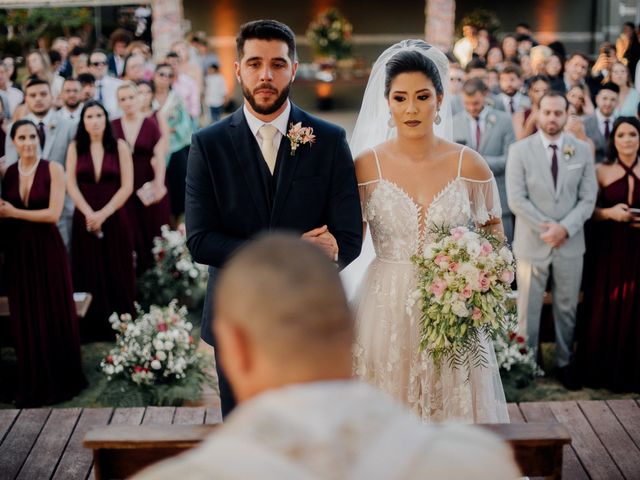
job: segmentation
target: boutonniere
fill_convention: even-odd
[[[487,123],[492,125],[496,123],[497,119],[495,115],[493,114],[492,114],[487,117]]]
[[[291,156],[295,155],[296,150],[300,145],[309,143],[310,144],[316,143],[315,142],[316,137],[313,133],[313,127],[302,127],[301,121],[296,124],[291,123],[287,136],[291,143]]]
[[[56,124],[55,123],[51,123],[48,125],[48,129],[51,131],[52,131],[56,128]]]
[[[565,145],[563,149],[563,156],[566,161],[570,160],[575,154],[575,147],[572,145]]]

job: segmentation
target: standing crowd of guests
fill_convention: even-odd
[[[26,56],[26,77],[19,86],[12,56],[0,61],[0,173],[2,177],[0,207],[0,294],[8,294],[13,344],[16,350],[19,380],[15,394],[16,405],[25,407],[56,403],[74,396],[87,384],[81,369],[80,342],[112,340],[116,337],[107,318],[114,312],[135,314],[136,279],[153,265],[153,239],[160,234],[162,224],[176,225],[184,214],[186,167],[192,132],[201,125],[203,111],[222,107],[228,95],[216,72],[208,75],[201,61],[207,55],[200,38],[176,43],[162,61],[154,65],[148,44],[132,40],[130,33],[118,29],[110,39],[111,52],[85,49],[76,38],[56,38],[49,52],[35,50]],[[78,323],[73,292],[89,292],[93,298],[84,319]],[[217,59],[207,57],[213,70],[218,68]]]
[[[551,291],[555,334],[557,375],[566,388],[579,389],[582,385],[616,391],[640,391],[640,201],[640,166],[638,162],[640,143],[639,103],[640,99],[640,52],[639,31],[633,23],[625,24],[616,43],[602,43],[594,60],[582,52],[567,53],[563,44],[538,45],[528,25],[522,24],[499,42],[485,31],[466,24],[462,37],[452,49],[450,90],[457,128],[453,139],[477,150],[487,160],[498,183],[503,209],[503,224],[516,256],[519,327],[534,352],[538,352],[540,323],[546,291]]]

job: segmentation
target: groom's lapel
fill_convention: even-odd
[[[249,127],[244,115],[242,107],[233,114],[230,124],[230,133],[233,147],[235,151],[235,158],[240,165],[243,174],[249,188],[249,192],[259,213],[264,225],[269,225],[269,202],[258,163],[263,159],[255,157],[260,155],[257,149],[256,141]]]
[[[293,156],[291,153],[291,144],[289,139],[285,135],[281,140],[277,158],[277,178],[273,208],[271,214],[271,226],[275,225],[279,218],[293,179],[299,157],[306,150],[300,147]],[[302,111],[291,102],[291,110],[287,126],[287,131],[290,125],[301,121]]]

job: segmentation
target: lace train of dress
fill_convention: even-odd
[[[424,235],[420,228],[424,217],[424,232],[431,226],[455,226],[473,223],[484,224],[492,217],[500,218],[499,199],[494,179],[481,182],[460,177],[461,154],[459,159],[458,174],[433,200],[423,216],[422,210],[401,187],[383,178],[378,164],[379,179],[363,185],[363,216],[371,231],[376,257],[369,266],[356,296],[357,342],[354,351],[354,367],[357,375],[407,405],[426,422],[455,421],[469,423],[509,423],[507,408],[494,349],[489,339],[484,338],[482,342],[488,361],[488,367],[466,368],[452,368],[445,362],[438,368],[429,355],[419,349],[420,305],[412,299],[418,281],[416,269],[411,261],[411,256],[429,242],[428,234]]]

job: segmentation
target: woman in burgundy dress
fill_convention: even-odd
[[[2,186],[2,200],[0,204],[0,219],[3,219],[2,234],[4,244],[11,322],[18,365],[16,402],[19,407],[30,407],[60,402],[74,396],[87,384],[81,368],[80,340],[67,253],[56,226],[62,211],[65,193],[63,168],[58,164],[39,159],[37,149],[39,141],[35,124],[28,120],[19,120],[13,124],[10,134],[19,156],[18,162],[7,168]]]
[[[169,224],[170,216],[169,201],[165,184],[165,151],[161,133],[157,122],[142,113],[140,97],[136,85],[131,82],[123,82],[117,90],[118,104],[123,113],[123,117],[112,121],[114,135],[119,139],[124,139],[133,151],[134,182],[134,193],[129,199],[125,207],[131,224],[137,260],[137,273],[141,274],[153,265],[153,239],[161,234],[161,225]]]
[[[640,203],[640,166],[638,160],[640,145],[640,122],[634,117],[620,117],[615,123],[611,134],[607,162],[597,166],[597,176],[600,189],[598,201],[587,236],[587,255],[585,263],[584,299],[585,320],[579,352],[585,384],[594,387],[604,387],[614,391],[631,391],[640,392],[640,214]]]
[[[75,205],[71,251],[74,285],[77,290],[91,293],[93,298],[89,309],[82,323],[83,340],[112,340],[115,334],[107,320],[113,312],[134,314],[135,284],[133,245],[130,226],[123,206],[133,192],[133,166],[130,149],[123,140],[116,140],[113,135],[106,110],[98,101],[90,100],[84,104],[75,140],[68,148],[66,168],[68,191]]]

